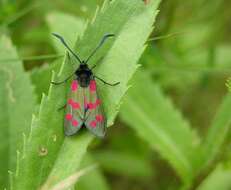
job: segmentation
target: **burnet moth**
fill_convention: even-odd
[[[103,83],[107,85],[114,86],[118,85],[120,82],[115,83],[111,84],[96,76],[92,71],[96,66],[96,64],[89,68],[88,63],[91,58],[104,43],[107,39],[114,36],[114,34],[108,34],[104,35],[100,42],[97,46],[88,57],[86,60],[81,60],[79,56],[71,49],[65,41],[63,37],[57,34],[53,33],[54,36],[59,39],[62,44],[66,47],[68,51],[67,56],[70,62],[71,61],[70,52],[74,57],[80,64],[78,68],[69,76],[63,81],[59,82],[50,82],[55,85],[59,85],[64,83],[69,80],[72,79],[71,85],[67,96],[67,100],[66,105],[62,108],[66,109],[64,121],[64,131],[66,136],[70,136],[75,134],[83,127],[85,127],[95,135],[99,137],[104,137],[106,128],[106,119],[104,114],[101,100],[98,95],[97,90],[96,79]]]

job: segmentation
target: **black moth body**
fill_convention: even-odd
[[[71,53],[77,60],[80,64],[77,70],[63,81],[59,82],[52,82],[52,84],[57,85],[62,84],[72,78],[71,86],[70,86],[65,107],[64,130],[66,136],[70,136],[75,134],[83,127],[85,127],[95,135],[99,137],[104,137],[107,123],[106,121],[105,115],[103,111],[102,102],[99,97],[97,92],[96,79],[97,79],[105,84],[112,86],[118,85],[119,82],[112,84],[107,82],[93,74],[92,70],[96,65],[91,68],[87,64],[90,59],[103,44],[107,38],[114,36],[113,34],[105,34],[99,44],[86,60],[87,61],[82,61],[76,53],[69,47],[65,41],[61,36],[57,34],[52,34],[57,37],[68,50],[68,58],[70,59],[69,53]]]

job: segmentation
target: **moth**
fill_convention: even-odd
[[[96,80],[100,81],[107,85],[112,86],[117,86],[120,82],[113,83],[109,83],[97,76],[91,70],[96,67],[96,64],[90,68],[88,63],[91,58],[104,43],[107,39],[114,36],[114,34],[105,34],[97,46],[85,60],[81,60],[79,56],[71,49],[62,36],[58,34],[54,33],[52,34],[68,49],[67,57],[71,60],[70,53],[74,56],[75,60],[80,63],[79,67],[69,76],[64,80],[60,82],[50,82],[55,85],[59,85],[64,83],[71,79],[72,79],[71,83],[67,97],[67,101],[65,107],[64,105],[65,110],[64,127],[64,132],[66,136],[71,136],[77,133],[81,128],[85,127],[97,137],[104,137],[106,128],[107,122],[103,109],[101,100],[98,95],[97,89],[97,85]]]

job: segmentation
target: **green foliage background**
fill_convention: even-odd
[[[212,190],[231,190],[231,156],[230,152],[231,96],[229,91],[231,83],[228,79],[231,74],[231,53],[230,32],[231,2],[219,0],[194,0],[186,1],[164,0],[118,0],[40,1],[30,0],[10,1],[0,1],[0,162],[0,189],[23,190],[46,190],[50,189],[87,190],[95,189],[104,190]],[[89,64],[93,65],[101,60],[94,72],[105,80],[114,82],[120,81],[120,86],[108,87],[99,82],[97,84],[108,122],[107,136],[103,139],[97,139],[87,131],[77,134],[73,137],[65,137],[63,133],[63,111],[56,110],[64,105],[68,85],[56,86],[49,85],[51,80],[60,81],[79,66],[76,62],[70,63],[66,58],[65,50],[61,44],[51,36],[52,31],[61,34],[82,58],[87,57],[105,33],[114,33],[116,37],[108,41],[97,53]]]

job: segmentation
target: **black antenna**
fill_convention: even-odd
[[[97,46],[89,56],[86,60],[85,63],[87,64],[90,59],[97,51],[104,43],[106,39],[110,37],[114,37],[116,35],[112,34],[105,34],[98,45]]]
[[[68,46],[63,37],[55,33],[52,33],[52,35],[53,35],[60,40],[65,47],[70,51],[79,62],[81,65],[82,63],[82,62],[78,55],[73,52],[75,51],[71,51],[73,50]]]

